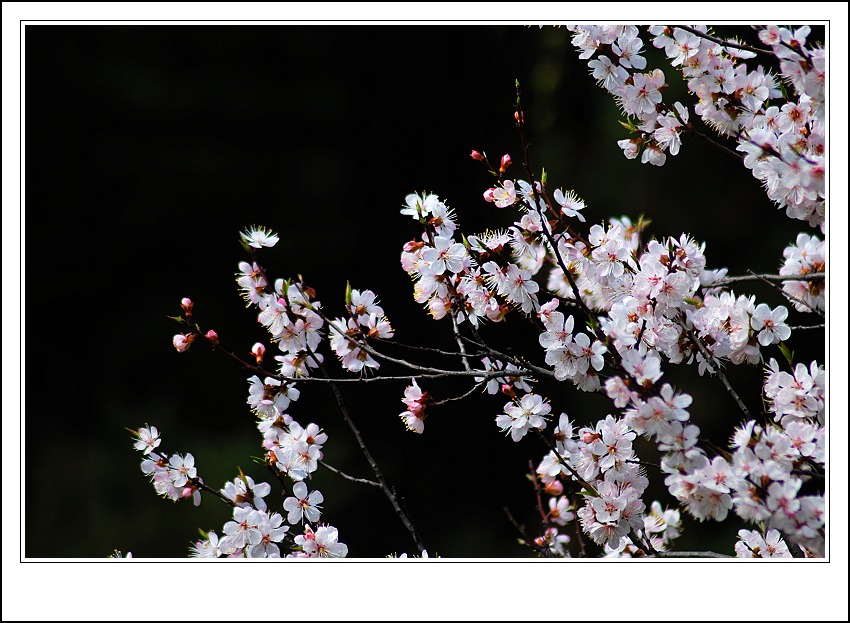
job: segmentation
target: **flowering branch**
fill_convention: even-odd
[[[770,50],[756,47],[736,42],[724,40],[709,34],[685,25],[677,25],[673,27],[683,30],[696,36],[718,44],[724,47],[738,49],[763,54],[771,55],[773,52]]]
[[[419,551],[424,552],[425,548],[413,523],[402,508],[395,492],[387,483],[379,466],[369,451],[361,434],[351,418],[340,390],[335,383],[331,382],[330,385],[339,409],[346,423],[352,432],[362,453],[369,463],[381,489],[389,500],[399,518],[407,529]],[[318,364],[321,374],[327,378],[329,377],[323,364],[318,361],[314,354],[310,354]]]

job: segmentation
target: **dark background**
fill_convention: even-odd
[[[270,478],[250,457],[260,454],[259,437],[246,403],[248,377],[229,360],[198,346],[181,355],[170,346],[181,297],[191,297],[201,326],[216,329],[226,347],[244,353],[267,336],[237,294],[233,276],[243,255],[237,233],[255,222],[276,230],[282,241],[263,255],[273,277],[305,276],[330,315],[341,315],[345,284],[377,292],[401,342],[451,346],[449,324],[433,322],[412,299],[410,280],[398,264],[402,244],[418,235],[416,222],[397,213],[409,191],[433,191],[455,208],[464,233],[511,223],[510,210],[498,211],[480,197],[491,181],[481,166],[467,157],[471,149],[485,150],[495,163],[504,152],[521,162],[513,123],[514,79],[523,83],[533,165],[547,167],[551,187],[573,188],[587,203],[588,226],[610,216],[646,214],[656,237],[688,232],[706,243],[708,266],[775,273],[784,247],[809,226],[777,211],[739,161],[692,139],[662,169],[625,160],[615,141],[624,137],[613,100],[594,84],[563,29],[511,26],[29,26],[25,26],[26,314],[25,556],[30,557],[105,557],[116,547],[140,557],[184,556],[199,527],[220,532],[230,510],[209,495],[200,508],[159,500],[141,472],[127,429],[150,423],[160,428],[168,452],[192,452],[204,481],[216,488],[237,475],[237,465],[257,480]],[[534,492],[524,475],[546,452],[538,439],[512,443],[493,424],[506,399],[484,395],[432,411],[423,437],[406,432],[398,418],[405,383],[342,387],[349,407],[386,476],[401,491],[430,553],[454,557],[529,556],[506,517],[505,506],[535,533]],[[415,551],[384,496],[320,469],[311,484],[326,495],[322,519],[336,526],[356,558]],[[371,477],[325,386],[301,384],[302,399],[288,409],[298,422],[321,424],[331,436],[324,449],[326,462],[355,475]],[[667,367],[665,378],[693,395],[692,420],[721,443],[742,417],[716,379],[699,379],[694,368]],[[606,398],[579,393],[570,386],[541,383],[538,390],[580,424],[592,423],[613,409]],[[731,551],[738,520],[699,529],[687,517],[680,547]],[[515,317],[509,327],[487,326],[484,336],[543,360],[536,339]],[[759,407],[760,370],[730,368],[729,375],[753,410]],[[823,360],[824,333],[810,331],[793,338],[800,361]],[[681,79],[651,51],[650,66],[666,67],[670,101],[685,97]],[[757,284],[740,289],[773,306],[783,303],[777,292]],[[438,398],[464,391],[467,386],[434,382],[424,387]],[[646,495],[672,503],[661,484]],[[279,489],[272,489],[269,506],[280,511]],[[792,312],[789,325],[810,321]]]

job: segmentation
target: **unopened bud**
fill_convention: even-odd
[[[491,188],[484,192],[483,196],[485,200],[486,201],[491,203],[494,202],[494,194],[495,188]]]
[[[218,345],[219,341],[217,333],[213,330],[209,330],[206,334],[205,336],[208,341],[212,344],[214,345]]]
[[[186,486],[182,491],[182,497],[185,499],[192,497],[193,494],[195,490],[195,488],[190,486]]]
[[[185,352],[190,346],[195,339],[195,335],[193,334],[186,335],[182,334],[178,334],[173,337],[173,344],[178,352]]]
[[[592,443],[600,436],[591,430],[586,429],[580,434],[582,442],[588,445]]]
[[[505,383],[501,385],[501,392],[506,395],[513,399],[516,399],[516,393],[513,387],[510,383]]]
[[[484,161],[485,158],[486,157],[476,150],[472,150],[470,154],[470,157],[475,160],[482,161]]]
[[[258,365],[262,364],[265,351],[265,346],[261,343],[255,343],[252,349],[251,353],[255,358]]]
[[[563,484],[559,480],[555,480],[545,486],[543,490],[549,495],[556,496],[560,496],[563,492]]]
[[[500,173],[504,173],[507,169],[512,163],[511,157],[508,153],[502,156],[500,168]]]
[[[520,124],[524,123],[524,113],[521,111],[516,111],[514,114],[515,119],[518,124]]]
[[[408,253],[412,253],[422,248],[425,243],[421,241],[413,240],[408,242],[403,246],[403,250]]]
[[[181,302],[181,306],[187,318],[191,317],[192,315],[193,301],[188,298],[183,298]]]

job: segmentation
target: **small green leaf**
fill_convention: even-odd
[[[780,343],[779,346],[780,351],[785,358],[789,362],[789,366],[793,366],[793,351],[790,350],[785,343]]]
[[[352,297],[352,288],[350,282],[347,281],[346,285],[345,296],[345,303],[348,307],[349,306],[351,305]]]

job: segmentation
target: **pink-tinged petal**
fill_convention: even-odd
[[[293,487],[293,494],[299,499],[304,499],[307,495],[307,485],[303,482],[297,482]]]

